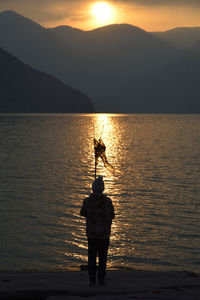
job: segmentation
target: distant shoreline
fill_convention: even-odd
[[[60,116],[64,115],[63,116],[69,115],[67,116],[80,116],[78,115],[85,116],[93,116],[105,114],[106,115],[115,116],[119,116],[138,115],[181,115],[185,116],[194,115],[200,115],[200,113],[199,112],[195,113],[156,113],[158,112],[152,113],[146,113],[148,112],[140,113],[118,113],[112,112],[114,113],[108,112],[104,112],[86,113],[62,113],[64,112],[58,113],[59,112],[51,113],[47,113],[49,112],[43,113],[45,112],[39,113],[34,113],[29,112],[25,113],[6,113],[0,112],[0,116],[56,116],[56,115]]]

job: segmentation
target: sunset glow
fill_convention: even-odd
[[[107,2],[95,2],[91,7],[91,13],[97,26],[105,25],[113,22],[114,12],[114,8]]]
[[[116,1],[112,0],[83,0],[71,1],[55,0],[57,1],[47,0],[43,1],[37,0],[11,0],[7,1],[0,1],[0,12],[7,10],[12,10],[36,22],[45,27],[54,27],[66,25],[84,30],[92,30],[99,27],[111,24],[124,23],[136,26],[148,31],[165,31],[177,27],[196,27],[200,26],[200,1],[194,0],[183,0],[185,1],[175,0],[171,1],[163,0],[152,1],[146,0],[141,1],[135,0],[120,0]]]

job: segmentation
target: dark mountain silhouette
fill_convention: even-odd
[[[66,26],[58,26],[54,28],[48,28],[48,31],[51,32],[56,35],[62,40],[66,40],[67,44],[69,40],[70,41],[73,43],[77,41],[80,43],[79,39],[81,39],[84,35],[84,31],[76,28],[70,27],[72,26],[68,26],[64,25]],[[67,41],[66,39],[67,36]]]
[[[198,60],[200,59],[200,39],[198,42],[193,45],[193,46],[189,48],[187,52],[191,55],[194,55],[194,58]]]
[[[98,110],[103,111],[134,111],[136,103],[133,98],[135,86],[140,85],[143,75],[150,72],[156,68],[171,61],[171,59],[177,56],[177,51],[172,47],[162,42],[157,38],[141,29],[137,27],[126,24],[114,24],[86,32],[84,31],[76,31],[74,42],[76,48],[81,49],[83,58],[79,65],[85,64],[85,70],[87,66],[91,66],[87,72],[87,77],[85,77],[80,88],[83,90],[86,88],[87,93],[94,99]],[[62,27],[61,31],[58,27],[55,32],[64,43],[70,40],[69,28]]]
[[[8,11],[0,14],[0,45],[36,69],[44,71],[63,81],[67,84],[87,94],[93,101],[98,111],[119,111],[124,110],[129,103],[133,101],[132,96],[136,85],[140,84],[140,77],[158,67],[169,62],[178,53],[175,49],[152,35],[137,27],[125,24],[117,24],[108,26],[87,32],[69,28],[58,28],[54,31],[53,29],[48,30],[32,21],[21,16],[13,12]],[[126,104],[124,98],[128,99]],[[60,33],[62,30],[62,37]]]
[[[63,84],[63,83],[47,74],[34,70],[20,61],[16,58],[0,48],[0,112],[14,113],[15,112],[36,112],[53,113],[57,112],[61,113],[78,112],[94,112],[93,106],[90,100],[85,95]]]
[[[86,94],[93,99],[97,111],[104,112],[197,112],[198,106],[199,89],[196,83],[196,77],[199,71],[198,65],[193,67],[198,57],[199,44],[187,51],[180,50],[154,35],[134,26],[126,24],[115,24],[88,31],[84,31],[66,26],[46,29],[32,21],[12,12],[2,12],[0,16],[0,45],[33,67],[46,72],[52,75]],[[194,104],[191,110],[191,103]]]
[[[184,50],[189,48],[193,45],[200,40],[200,27],[179,27],[181,28],[176,28],[163,32],[152,32],[152,34],[153,34],[161,39],[166,42],[168,42],[174,46],[181,49],[185,49]]]
[[[141,107],[138,109],[148,112],[157,112],[180,113],[200,113],[200,86],[199,82],[200,74],[200,42],[188,50],[185,54],[175,61],[164,66],[152,74],[151,79],[143,78],[143,89],[138,88],[136,92],[137,97],[141,97]]]
[[[73,66],[71,58],[73,57],[73,49],[69,50],[70,48],[70,43],[64,46],[62,41],[53,34],[43,27],[33,21],[18,14],[12,11],[5,11],[0,14],[0,46],[5,50],[14,55],[25,63],[38,70],[46,72],[54,76],[63,81],[62,73],[62,69],[64,65],[69,71],[69,73],[73,73]],[[66,80],[65,84],[69,84]]]
[[[151,34],[137,27],[126,24],[114,24],[89,31],[83,31],[75,29],[71,29],[67,26],[58,27],[50,30],[65,43],[71,42],[72,47],[81,49],[81,54],[83,55],[80,60],[84,60],[88,63],[93,62],[97,65],[104,63],[104,67],[108,63],[120,67],[120,70],[124,65],[126,70],[130,69],[130,63],[136,67],[138,72],[151,68],[169,61],[177,53],[174,48],[156,38]]]
[[[175,54],[174,49],[170,49],[173,53],[173,54],[166,64],[166,60],[160,57],[160,43],[158,48],[158,52],[143,44],[143,49],[147,49],[148,53],[144,55],[145,59],[146,59],[148,55],[154,60],[154,55],[157,55],[156,63],[154,62],[152,69],[142,73],[141,76],[132,76],[132,84],[126,85],[123,90],[124,96],[120,94],[124,104],[123,112],[147,112],[187,113],[200,113],[200,88],[199,84],[200,68],[200,39],[194,46],[189,48],[188,51],[181,51]],[[88,32],[87,35],[95,35],[97,41],[95,44],[97,48],[106,41],[106,48],[110,44],[112,48],[114,42],[118,43],[115,48],[121,50],[121,46],[128,44],[127,57],[127,63],[130,63],[128,52],[131,48],[131,51],[135,45],[135,54],[138,45],[138,51],[141,51],[141,31],[143,35],[147,34],[139,28],[128,25],[113,25]],[[187,45],[189,45],[198,39],[198,32],[200,28],[195,28],[195,36],[192,30],[187,30],[193,34]],[[116,31],[116,40],[112,41],[114,36],[113,31]],[[145,41],[150,38],[148,34],[143,40]],[[165,44],[166,50],[169,56],[170,52]],[[137,59],[141,70],[142,63]],[[124,70],[126,73],[127,65]],[[133,40],[133,31],[135,35]]]

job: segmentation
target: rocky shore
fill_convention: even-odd
[[[22,272],[18,273],[10,272],[0,272],[0,300],[17,299],[23,300],[27,299],[46,300],[76,300],[85,299],[94,300],[105,299],[103,300],[139,299],[148,300],[156,299],[169,300],[173,299],[180,300],[200,300],[200,277],[197,273],[183,272],[155,272],[151,271],[119,270],[115,271],[107,271],[106,286],[96,285],[91,287],[88,282],[88,276],[86,271],[68,271],[46,272]]]

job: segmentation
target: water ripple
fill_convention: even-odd
[[[181,115],[87,115],[14,115],[0,117],[0,133],[3,137],[0,142],[0,157],[1,161],[0,176],[0,196],[1,208],[0,213],[1,225],[0,229],[1,239],[0,252],[1,269],[57,269],[76,268],[87,262],[87,240],[85,234],[85,219],[80,217],[80,209],[83,199],[90,193],[94,172],[93,136],[100,137],[104,125],[102,137],[107,147],[108,160],[115,168],[113,174],[108,173],[100,163],[96,172],[104,176],[106,191],[111,197],[115,206],[116,216],[113,222],[108,264],[110,268],[128,267],[157,270],[188,270],[200,272],[198,244],[199,237],[200,193],[200,115],[187,116]]]

